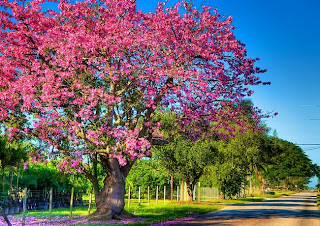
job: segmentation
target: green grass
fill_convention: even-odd
[[[143,203],[139,205],[134,202],[130,207],[126,206],[126,210],[132,213],[136,216],[142,218],[146,218],[146,224],[163,222],[164,221],[173,220],[177,218],[183,218],[193,214],[202,214],[210,212],[215,211],[224,207],[223,205],[216,205],[205,203],[196,203],[176,202],[172,202],[172,203],[168,201],[164,204],[163,202],[156,205],[154,200],[152,200],[149,205],[147,203]]]
[[[285,196],[289,196],[289,195],[297,193],[297,191],[294,191],[285,190],[281,191],[273,191],[276,193],[273,195],[267,194],[259,195],[255,195],[255,197],[271,198],[277,198]]]
[[[317,193],[317,205],[320,210],[320,193]]]
[[[135,223],[129,225],[149,225],[153,223],[158,223],[179,218],[183,218],[189,216],[193,214],[202,214],[210,212],[215,211],[224,207],[223,205],[217,205],[201,203],[172,202],[166,201],[166,203],[159,201],[157,206],[155,200],[151,200],[149,206],[146,200],[142,200],[141,204],[139,206],[138,200],[132,200],[129,207],[127,201],[125,208],[128,212],[132,213],[137,217],[146,219],[145,223]],[[63,216],[69,216],[70,212],[70,208],[58,208],[56,209],[52,209],[52,217]],[[36,211],[28,211],[27,216],[35,217],[41,219],[45,218],[49,218],[49,211]],[[81,207],[74,207],[72,212],[74,216],[88,216],[88,206],[83,206]],[[98,224],[80,224],[85,226],[93,225],[97,226]],[[95,211],[95,207],[94,204],[91,213]],[[17,214],[16,217],[22,217],[22,214]]]
[[[138,199],[130,199],[130,205],[128,205],[128,199],[125,200],[125,209],[129,212],[140,218],[143,218],[147,220],[142,224],[142,223],[129,224],[132,225],[149,225],[153,223],[157,223],[175,219],[178,218],[183,218],[195,214],[203,214],[221,209],[226,205],[231,204],[242,204],[252,202],[258,202],[262,201],[267,197],[279,197],[292,194],[295,192],[287,191],[281,192],[277,190],[275,195],[265,195],[257,197],[252,197],[235,199],[231,200],[222,200],[218,199],[199,203],[197,202],[192,203],[184,202],[172,202],[168,200],[165,201],[160,199],[159,200],[157,205],[155,200],[150,200],[150,203],[148,204],[146,199],[141,199],[140,205],[138,202]],[[88,216],[88,206],[82,206],[80,207],[74,207],[72,212],[73,216]],[[52,209],[52,217],[61,216],[69,216],[70,212],[70,208],[59,208],[57,209]],[[26,216],[32,216],[38,218],[49,218],[49,210],[45,211],[28,211]],[[95,206],[96,205],[92,204],[91,214],[95,211]],[[320,192],[318,195],[318,205],[320,209]],[[93,225],[97,226],[100,224],[80,224],[88,226]],[[23,215],[18,213],[17,217],[21,217]],[[84,197],[83,200],[87,200]]]
[[[28,210],[27,212],[27,216],[32,216],[38,218],[49,218],[49,210],[44,211],[40,210]],[[77,206],[72,209],[72,215],[75,216],[87,216],[88,214],[88,207],[86,206]],[[70,214],[70,208],[54,208],[56,209],[52,209],[52,213],[51,213],[53,217],[56,216],[69,216]],[[21,217],[22,217],[22,213],[18,214],[17,214],[14,216]],[[93,206],[91,213],[95,210],[95,206]]]
[[[208,201],[204,201],[204,203],[219,204],[243,204],[253,202],[260,202],[264,200],[264,198],[262,197],[248,197],[250,198],[246,198],[230,199],[224,199],[226,200],[221,199],[217,199]]]

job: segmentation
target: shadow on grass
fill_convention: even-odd
[[[147,219],[145,223],[157,223],[165,221],[172,220],[179,218],[184,218],[194,214],[203,214],[215,211],[224,207],[222,206],[206,205],[200,204],[187,204],[181,203],[183,204],[166,204],[149,206],[143,204],[139,206],[134,206],[127,209],[136,216],[140,218],[145,218]]]
[[[49,210],[28,210],[27,212],[27,216],[30,216],[38,218],[49,218]],[[75,216],[87,216],[88,214],[88,206],[77,206],[72,209],[72,215]],[[51,216],[61,216],[61,217],[70,215],[70,208],[53,208],[52,211]],[[95,205],[92,205],[91,212],[92,214],[95,210]],[[22,213],[20,213],[18,214],[13,215],[17,217],[22,217]]]

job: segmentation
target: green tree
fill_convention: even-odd
[[[272,164],[269,165],[267,174],[266,175],[272,186],[282,186],[287,189],[302,188],[308,183],[310,178],[315,175],[314,166],[311,161],[303,151],[300,147],[292,143],[272,136],[272,147],[273,151]]]
[[[6,183],[5,179],[5,175],[6,171],[8,171],[10,178],[9,187],[11,191],[13,187],[13,175],[15,172],[18,176],[19,169],[21,166],[23,162],[27,160],[27,150],[30,145],[13,139],[9,141],[7,137],[3,136],[4,137],[0,137],[0,163],[2,174],[2,189],[4,192]]]
[[[162,188],[167,185],[167,182],[169,178],[169,176],[166,172],[164,167],[162,167],[159,161],[152,158],[150,159],[142,159],[137,161],[137,162],[132,168],[126,179],[126,190],[128,194],[128,188],[130,185],[131,189],[131,193],[132,197],[136,197],[138,193],[138,188],[140,185],[141,189],[141,193],[146,193],[147,191],[148,186],[150,186],[150,190],[155,189],[157,185],[161,188]]]
[[[66,192],[71,191],[71,188],[74,187],[76,195],[77,194],[89,193],[88,192],[92,184],[86,179],[84,175],[80,174],[70,175],[71,174],[66,174],[60,171],[56,166],[57,162],[50,162],[46,163],[39,163],[29,164],[28,168],[20,171],[21,176],[20,183],[20,187],[25,187],[31,190],[42,190],[47,191],[51,188],[57,192]]]
[[[200,140],[193,142],[186,140],[181,136],[176,136],[175,140],[165,145],[154,148],[154,154],[161,162],[166,168],[175,173],[181,176],[182,179],[186,182],[187,188],[188,197],[188,201],[192,201],[193,193],[196,184],[204,173],[204,169],[209,165],[214,163],[217,151],[216,142],[211,140]]]

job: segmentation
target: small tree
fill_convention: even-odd
[[[197,182],[198,182],[204,171],[205,167],[214,163],[217,152],[214,141],[199,140],[194,143],[185,140],[181,137],[177,136],[175,140],[165,145],[159,147],[155,149],[155,154],[157,158],[161,161],[161,164],[171,172],[175,172],[176,175],[180,175],[182,179],[186,182],[188,197],[188,201],[193,201],[193,191]]]
[[[151,190],[156,188],[156,186],[162,187],[166,185],[169,177],[168,176],[165,171],[165,168],[160,166],[158,162],[158,160],[150,159],[142,159],[137,161],[135,165],[132,168],[126,179],[126,188],[127,192],[130,185],[131,189],[131,195],[136,195],[137,197],[137,192],[139,185],[141,188],[141,193],[146,193],[149,185]]]
[[[23,162],[27,160],[27,149],[28,145],[27,143],[23,143],[19,141],[13,140],[15,139],[8,140],[8,138],[4,136],[3,136],[1,137],[0,138],[0,163],[2,174],[2,191],[6,190],[5,189],[5,171],[7,170],[9,171],[11,176],[10,181],[10,190],[12,189],[13,185],[12,186],[13,180],[13,175],[14,171],[18,176],[19,170],[19,168],[22,166]]]

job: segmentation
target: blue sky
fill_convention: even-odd
[[[259,57],[258,66],[269,70],[262,76],[262,80],[271,82],[271,86],[260,86],[254,88],[255,92],[252,98],[253,102],[265,112],[274,111],[280,113],[276,117],[266,120],[267,125],[278,132],[278,137],[297,144],[320,144],[320,96],[319,92],[320,78],[319,74],[320,58],[320,15],[319,11],[320,5],[320,0],[259,0],[193,0],[194,6],[206,5],[216,7],[221,15],[233,16],[234,20],[233,24],[236,28],[234,31],[237,38],[246,44],[249,58]],[[301,145],[306,154],[311,158],[314,163],[320,165],[320,145],[316,146]],[[155,11],[158,0],[137,0],[137,8],[145,12]],[[179,1],[169,0],[169,7]]]
[[[245,0],[221,0],[207,1],[195,0],[193,5],[198,6],[202,4],[216,7],[221,15],[233,16],[234,20],[233,24],[236,28],[234,31],[237,38],[246,44],[249,57],[261,57],[258,65],[269,70],[262,78],[271,82],[271,86],[260,86],[254,88],[255,92],[252,99],[255,104],[266,112],[271,111],[279,112],[279,115],[265,121],[269,127],[277,131],[279,137],[297,144],[320,144],[320,96],[319,92],[320,78],[319,74],[320,58],[320,16],[319,12],[320,2],[316,0],[301,1],[293,0],[271,0],[267,1]],[[314,146],[300,145],[313,162],[320,165],[320,146]],[[157,4],[155,0],[146,2],[141,0],[137,0],[138,8],[144,11],[152,11]],[[317,182],[314,178],[312,186]],[[168,1],[172,3],[177,1]]]
[[[320,58],[320,2],[316,0],[267,0],[213,0],[209,1],[193,0],[195,6],[206,5],[216,7],[221,15],[233,16],[236,37],[247,45],[248,57],[260,57],[259,66],[269,70],[262,76],[262,80],[271,81],[271,86],[260,86],[254,88],[255,92],[252,98],[253,102],[265,112],[274,111],[280,113],[276,117],[266,120],[268,126],[277,131],[278,137],[297,144],[320,144],[320,96],[319,92],[320,78],[319,74]],[[316,146],[300,145],[313,162],[320,165],[320,145]],[[158,1],[151,0],[137,0],[138,8],[145,12],[154,11]],[[172,5],[179,1],[169,0],[168,5]],[[317,180],[313,179],[313,186]]]

